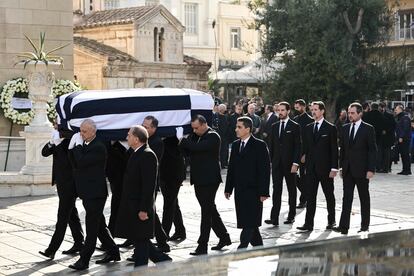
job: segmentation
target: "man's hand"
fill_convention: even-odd
[[[76,137],[75,146],[80,145],[82,146],[84,141],[81,135],[79,134],[81,133],[76,133],[79,135]]]
[[[331,171],[329,174],[329,178],[335,178],[337,174],[337,171]]]
[[[139,219],[142,221],[148,220],[148,216],[147,212],[141,211],[140,211],[138,215]]]
[[[366,178],[369,179],[370,179],[374,176],[374,172],[368,171],[366,175]]]
[[[403,139],[401,138],[398,139],[399,143],[403,143]]]
[[[306,155],[304,154],[301,158],[301,160],[300,160],[302,164],[304,164],[306,159]]]
[[[229,200],[231,196],[231,193],[224,193],[226,199]]]
[[[291,173],[294,173],[292,174],[297,173],[298,169],[298,166],[294,164],[293,164],[291,168]]]
[[[269,198],[268,196],[260,196],[260,201],[263,202]]]

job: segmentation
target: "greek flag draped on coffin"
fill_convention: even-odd
[[[97,125],[97,135],[101,138],[115,140],[125,140],[128,130],[132,125],[141,124],[146,116],[151,115],[157,118],[159,122],[157,133],[163,137],[176,135],[176,127],[184,127],[184,135],[191,132],[191,117],[197,114],[205,116],[208,122],[211,122],[214,101],[209,94],[195,90],[189,89],[161,88],[144,88],[140,89],[92,90],[75,92],[58,97],[56,105],[56,109],[58,116],[58,122],[60,129],[78,132],[80,125],[84,119],[91,118]]]

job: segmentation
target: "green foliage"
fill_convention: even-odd
[[[40,35],[39,44],[37,47],[35,44],[27,35],[24,35],[32,47],[35,52],[24,52],[16,56],[19,58],[24,58],[20,60],[15,64],[24,63],[24,68],[26,68],[27,64],[31,62],[35,62],[35,67],[38,62],[43,62],[47,66],[49,62],[55,62],[61,64],[63,67],[63,58],[59,56],[53,55],[51,54],[69,45],[70,43],[55,48],[49,51],[44,51],[46,33],[41,31]]]
[[[405,85],[405,69],[403,59],[391,58],[387,52],[383,50],[389,39],[389,34],[393,24],[393,15],[385,0],[276,0],[270,5],[261,0],[257,0],[250,3],[250,7],[256,15],[256,29],[264,28],[266,33],[266,40],[263,47],[263,54],[269,61],[282,53],[282,60],[285,65],[283,70],[273,77],[270,88],[265,93],[267,98],[273,100],[281,99],[292,100],[299,97],[309,100],[323,100],[333,108],[340,99],[342,106],[355,99],[363,100],[376,95],[385,95],[390,91]]]

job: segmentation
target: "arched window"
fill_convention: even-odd
[[[161,30],[159,34],[159,39],[158,46],[159,44],[158,51],[158,60],[160,61],[164,61],[164,28],[161,28]]]
[[[158,61],[158,28],[154,28],[154,60],[155,62]]]

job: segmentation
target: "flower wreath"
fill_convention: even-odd
[[[14,109],[12,105],[12,100],[15,95],[21,98],[28,98],[28,84],[27,79],[20,77],[6,82],[1,91],[0,100],[1,107],[3,110],[5,117],[11,120],[14,124],[26,125],[30,123],[34,116],[34,111],[26,109],[20,110]],[[73,82],[68,80],[63,80],[57,79],[54,83],[52,89],[53,99],[48,102],[48,117],[52,120],[56,118],[55,102],[55,98],[62,95],[75,91],[81,90],[80,86],[77,82]]]

